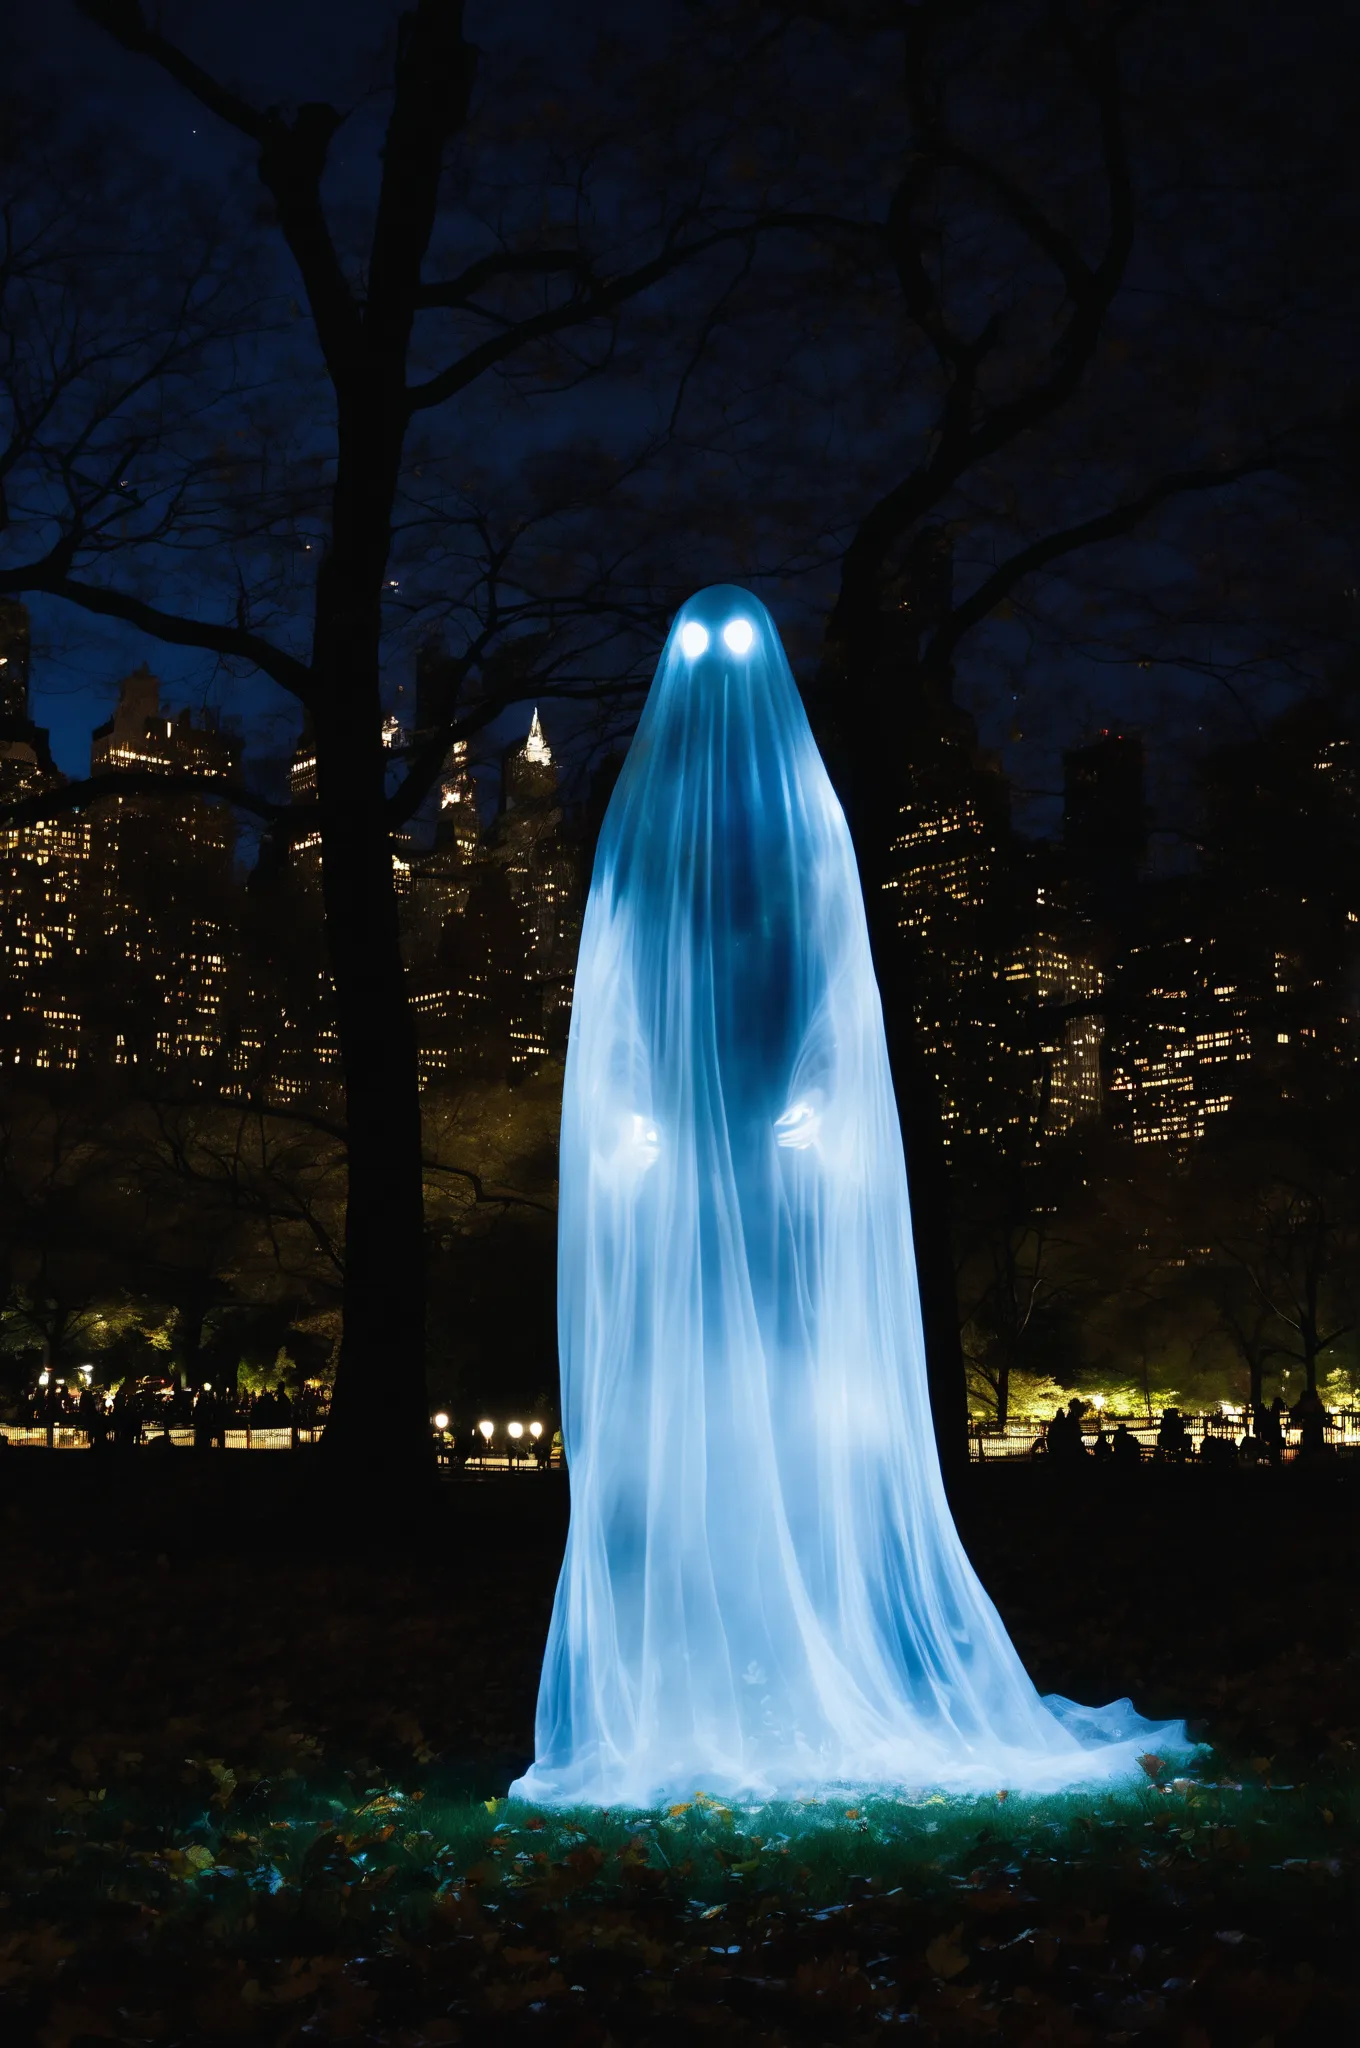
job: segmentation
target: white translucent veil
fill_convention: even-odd
[[[542,1804],[650,1806],[699,1791],[744,1801],[842,1788],[1050,1789],[1123,1774],[1150,1742],[1184,1743],[1183,1728],[1143,1722],[1125,1702],[1097,1711],[1039,1698],[961,1547],[942,1488],[928,1402],[903,1153],[853,847],[769,613],[749,592],[723,585],[700,592],[677,616],[601,834],[582,939],[567,1064],[561,1140],[559,1337],[572,1518],[541,1680],[534,1764],[511,1793]]]

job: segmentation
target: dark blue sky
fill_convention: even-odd
[[[1149,729],[1160,777],[1170,788],[1200,731],[1237,717],[1231,695],[1207,672],[1216,665],[1231,672],[1236,658],[1231,629],[1208,619],[1187,644],[1192,660],[1159,659],[1149,669],[1119,650],[1117,633],[1060,650],[1036,642],[1023,609],[972,641],[961,664],[960,691],[980,708],[985,738],[1002,749],[1021,789],[1056,789],[1059,747],[1103,723],[1137,723]],[[169,0],[157,20],[205,64],[258,102],[328,97],[357,111],[335,147],[336,182],[342,196],[349,164],[358,178],[371,174],[379,103],[371,88],[384,76],[382,43],[400,8],[381,0]],[[86,771],[90,730],[109,714],[118,678],[145,659],[162,678],[170,706],[218,704],[240,723],[257,770],[275,776],[300,721],[292,701],[263,681],[224,692],[214,658],[158,643],[51,601],[33,601],[35,715],[50,728],[57,761],[71,775]],[[250,146],[215,123],[148,63],[124,55],[64,0],[10,0],[18,44],[62,80],[69,103],[126,131],[164,161],[171,179],[253,180]],[[636,17],[595,3],[549,8],[515,2],[469,8],[468,33],[483,47],[537,39],[549,23],[556,34],[588,33],[610,14],[627,27]],[[1205,544],[1199,531],[1182,540],[1174,533],[1126,553],[1118,573],[1126,588],[1142,580],[1175,584],[1179,548],[1187,563]],[[809,588],[761,588],[797,653],[813,650],[826,580]],[[409,676],[413,648],[394,650],[389,685]],[[1293,577],[1298,564],[1281,555],[1277,573]],[[1089,591],[1073,589],[1072,607],[1090,606]],[[1291,685],[1283,669],[1262,697]],[[1030,812],[1038,820],[1052,819],[1052,801]],[[1115,590],[1103,626],[1121,603]],[[549,730],[566,719],[547,712]],[[1265,670],[1247,681],[1257,689]]]

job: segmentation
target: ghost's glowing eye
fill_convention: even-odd
[[[691,621],[682,626],[680,637],[681,649],[687,657],[693,659],[703,654],[709,646],[709,634],[705,627],[697,622]]]
[[[723,639],[728,648],[734,653],[740,655],[745,654],[752,647],[754,636],[753,629],[749,621],[743,618],[737,618],[730,621],[723,630]]]

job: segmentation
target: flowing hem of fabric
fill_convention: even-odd
[[[844,1757],[825,1763],[810,1755],[778,1761],[620,1759],[604,1769],[584,1762],[559,1770],[536,1763],[510,1786],[508,1797],[541,1807],[649,1811],[703,1794],[726,1803],[748,1807],[788,1801],[870,1797],[910,1799],[936,1792],[972,1796],[1007,1791],[1041,1796],[1130,1781],[1148,1782],[1141,1759],[1151,1752],[1165,1761],[1189,1756],[1196,1748],[1182,1721],[1152,1722],[1136,1714],[1128,1698],[1093,1709],[1051,1694],[1043,1702],[1055,1724],[1055,1748],[1039,1751],[993,1743],[924,1764],[921,1753],[927,1746],[903,1738],[852,1768]]]

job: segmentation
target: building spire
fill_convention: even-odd
[[[543,733],[537,707],[535,707],[529,731],[523,751],[526,760],[538,766],[548,766],[552,764],[552,755]]]

